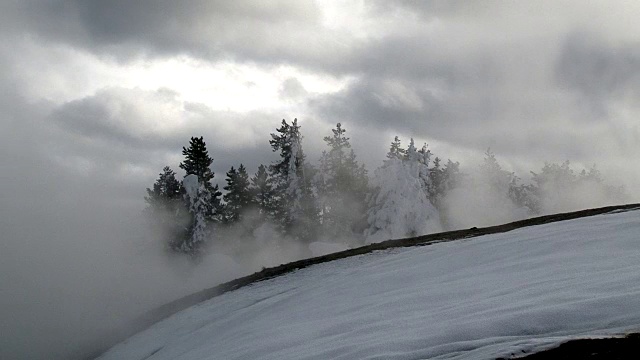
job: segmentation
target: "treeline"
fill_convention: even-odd
[[[318,242],[356,246],[364,243],[424,234],[469,225],[485,225],[544,213],[623,201],[623,189],[606,185],[595,166],[575,174],[568,162],[560,164],[547,164],[537,173],[532,173],[532,183],[524,183],[513,173],[504,170],[489,149],[480,168],[469,173],[462,173],[459,163],[434,156],[425,144],[418,149],[412,138],[407,147],[403,147],[399,138],[395,137],[381,166],[370,177],[363,164],[359,163],[344,129],[339,122],[324,139],[327,147],[314,167],[303,152],[301,128],[295,118],[291,124],[284,120],[268,140],[272,150],[279,154],[279,159],[268,166],[260,165],[255,173],[250,174],[242,163],[226,172],[224,195],[213,181],[215,175],[211,169],[213,158],[209,156],[203,137],[193,137],[182,152],[185,158],[178,166],[187,174],[179,181],[170,166],[165,167],[145,198],[154,229],[170,251],[197,256],[207,245],[231,247],[240,254],[264,246],[282,246],[293,243],[308,251],[310,244]]]

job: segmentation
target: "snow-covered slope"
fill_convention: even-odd
[[[428,246],[387,250],[317,265],[227,293],[175,314],[111,349],[101,359],[487,359],[537,350],[576,336],[595,336],[640,330],[640,211],[629,211],[519,229],[511,232]]]

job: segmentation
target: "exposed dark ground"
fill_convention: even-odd
[[[538,225],[610,213],[640,209],[640,203],[632,204],[613,206],[542,216],[518,221],[501,225],[479,228],[475,227],[468,229],[451,231],[410,238],[389,240],[318,257],[300,260],[270,268],[266,268],[261,271],[187,296],[176,300],[150,311],[141,317],[135,320],[125,333],[114,334],[108,342],[112,343],[110,346],[94,353],[89,359],[95,358],[110,347],[147,328],[153,324],[171,315],[201,302],[248,285],[257,282],[276,277],[313,265],[358,255],[394,248],[431,245],[437,243],[470,238],[491,234],[502,233],[525,227]],[[526,358],[535,360],[542,359],[640,359],[640,351],[636,351],[637,356],[627,357],[554,357]],[[640,341],[637,337],[630,340],[639,350]],[[610,346],[619,346],[612,343]]]
[[[632,333],[624,337],[599,339],[582,339],[574,340],[563,343],[558,347],[526,356],[522,357],[514,357],[511,359],[542,360],[635,360],[640,359],[640,333]]]

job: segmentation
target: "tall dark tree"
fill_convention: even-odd
[[[302,241],[307,242],[314,238],[318,222],[318,212],[311,186],[314,169],[306,163],[302,145],[302,136],[296,119],[289,125],[284,119],[276,132],[271,134],[272,139],[269,141],[273,151],[280,153],[280,159],[272,164],[269,168],[274,187],[276,204],[274,213],[282,228],[287,234]]]
[[[249,177],[244,166],[241,163],[237,170],[232,167],[226,174],[227,178],[226,179],[227,184],[223,189],[228,192],[222,197],[226,203],[224,207],[224,221],[228,223],[233,223],[239,221],[243,215],[243,213],[249,210],[252,204],[252,195],[250,191],[250,186]]]
[[[184,201],[189,213],[189,220],[185,230],[188,235],[180,242],[173,245],[174,251],[185,253],[194,257],[198,255],[212,233],[212,224],[220,220],[221,216],[220,192],[217,185],[211,184],[214,176],[211,166],[213,159],[209,155],[203,137],[191,137],[188,148],[184,146],[182,153],[186,158],[178,165],[186,172],[182,182],[185,189]]]
[[[183,191],[182,184],[176,179],[174,171],[169,166],[165,166],[154,184],[152,189],[148,188],[146,189],[147,195],[145,199],[151,211],[165,211],[174,209],[175,202],[181,201]]]
[[[220,196],[222,195],[217,185],[214,186],[211,181],[213,180],[215,174],[211,169],[211,165],[214,159],[209,156],[203,137],[192,137],[188,148],[184,147],[182,153],[185,157],[184,161],[180,163],[179,167],[185,171],[185,177],[190,174],[196,175],[200,183],[204,184],[205,188],[211,193],[211,202],[207,206],[207,217],[215,218],[220,209]]]
[[[203,137],[191,137],[188,149],[184,146],[181,154],[185,156],[185,160],[178,165],[188,174],[194,174],[198,176],[199,181],[206,183],[210,182],[213,179],[214,175],[210,167],[214,159],[209,156]]]
[[[249,190],[251,195],[251,201],[257,208],[263,219],[269,219],[273,221],[275,208],[275,194],[266,168],[264,165],[260,165],[258,170],[252,178]]]

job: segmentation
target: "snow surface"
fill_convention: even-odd
[[[506,233],[420,247],[387,250],[317,265],[227,293],[175,314],[111,349],[102,359],[423,359],[486,359],[539,350],[577,336],[595,336],[640,330],[640,211],[633,211],[586,218],[520,229]]]

